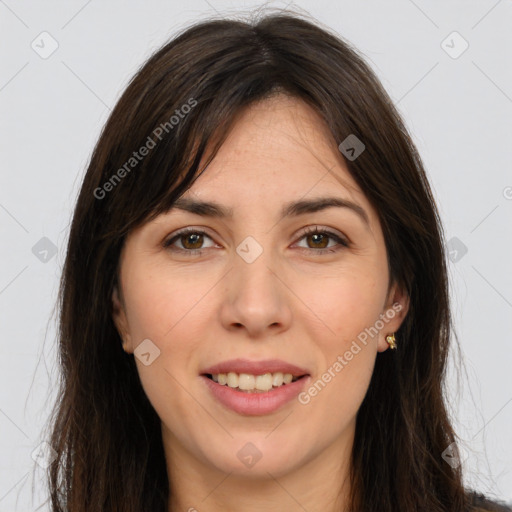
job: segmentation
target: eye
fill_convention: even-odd
[[[315,226],[306,228],[299,240],[306,239],[306,241],[312,240],[313,247],[301,247],[301,249],[315,254],[334,253],[344,248],[349,247],[349,242],[332,231]],[[200,255],[205,247],[203,245],[205,237],[213,241],[210,236],[200,229],[192,228],[184,228],[163,243],[163,248],[172,248],[171,250],[189,255]],[[328,242],[329,238],[337,243],[329,247]],[[177,242],[181,243],[181,247],[173,246]]]
[[[305,239],[307,244],[310,240],[314,248],[306,247],[305,250],[318,254],[334,253],[350,246],[349,242],[335,233],[327,229],[309,226],[303,233],[300,240]],[[328,247],[328,240],[330,239],[337,243]]]
[[[183,252],[191,254],[201,254],[202,245],[205,237],[211,239],[205,232],[194,228],[185,228],[177,233],[171,238],[164,242],[163,246],[166,248],[172,247],[177,240],[183,246],[172,249],[178,252]]]

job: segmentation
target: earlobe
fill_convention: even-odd
[[[115,284],[112,295],[112,318],[122,341],[123,350],[128,353],[132,353],[131,343],[131,339],[129,332],[124,305],[122,300],[121,300],[117,285]]]

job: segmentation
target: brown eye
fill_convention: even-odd
[[[327,247],[329,237],[324,234],[320,233],[314,233],[310,235],[306,235],[306,238],[308,241],[311,240],[313,244],[313,248],[323,248]]]
[[[182,245],[187,249],[198,249],[203,242],[203,235],[196,233],[181,235],[180,238]]]
[[[311,228],[309,226],[303,234],[301,238],[306,240],[307,247],[299,247],[309,252],[320,254],[330,253],[334,253],[344,248],[349,247],[349,242],[338,235],[326,229],[322,229],[317,227]],[[330,240],[337,242],[333,245],[329,246]]]
[[[212,239],[206,233],[198,229],[188,228],[177,233],[168,240],[164,242],[163,247],[179,252],[185,252],[194,254],[196,253],[200,253],[204,247],[205,239]],[[178,246],[174,245],[178,242]]]
[[[326,229],[313,228],[309,227],[303,234],[300,240],[305,239],[307,247],[298,247],[301,249],[314,254],[334,253],[344,248],[349,247],[349,242],[338,235]],[[213,240],[203,231],[192,228],[187,228],[177,233],[168,240],[164,242],[163,246],[173,251],[189,254],[201,254],[201,249],[214,246],[212,245],[204,247],[205,239]],[[332,245],[329,245],[331,241],[336,242]]]

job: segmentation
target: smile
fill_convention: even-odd
[[[294,376],[290,373],[274,372],[276,373],[266,373],[262,375],[256,375],[245,373],[240,373],[230,372],[228,373],[220,373],[207,376],[220,385],[226,385],[231,388],[244,392],[251,392],[260,393],[269,391],[294,382],[302,377]]]
[[[259,376],[263,378],[264,385],[268,386],[270,375],[278,382],[282,379],[279,374],[254,375],[246,374],[236,375],[227,374],[201,375],[201,379],[205,384],[211,397],[225,408],[238,414],[249,416],[258,416],[270,414],[282,408],[294,400],[304,389],[312,377],[307,375],[290,379],[287,375],[288,384],[284,382],[285,375],[281,373],[283,382],[279,385],[265,390],[254,389]],[[253,389],[240,389],[240,385],[244,386],[251,385]],[[229,387],[229,378],[231,383],[237,386]],[[219,382],[225,378],[225,385]],[[213,380],[215,375],[218,381]],[[255,384],[250,384],[252,379]],[[243,383],[240,384],[240,377]]]

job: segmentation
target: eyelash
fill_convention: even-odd
[[[332,247],[328,248],[315,249],[311,248],[298,248],[305,251],[314,253],[320,255],[327,253],[334,253],[350,247],[350,243],[345,239],[336,234],[332,231],[314,226],[316,227],[307,227],[299,239],[300,241],[308,235],[317,234],[326,235],[338,243],[342,248],[333,249]],[[205,235],[209,238],[211,238],[207,233],[199,229],[191,228],[184,228],[163,243],[164,248],[174,251],[184,253],[191,256],[196,255],[198,256],[202,254],[203,249],[186,249],[176,248],[170,249],[173,243],[181,237],[190,234],[196,234]]]

